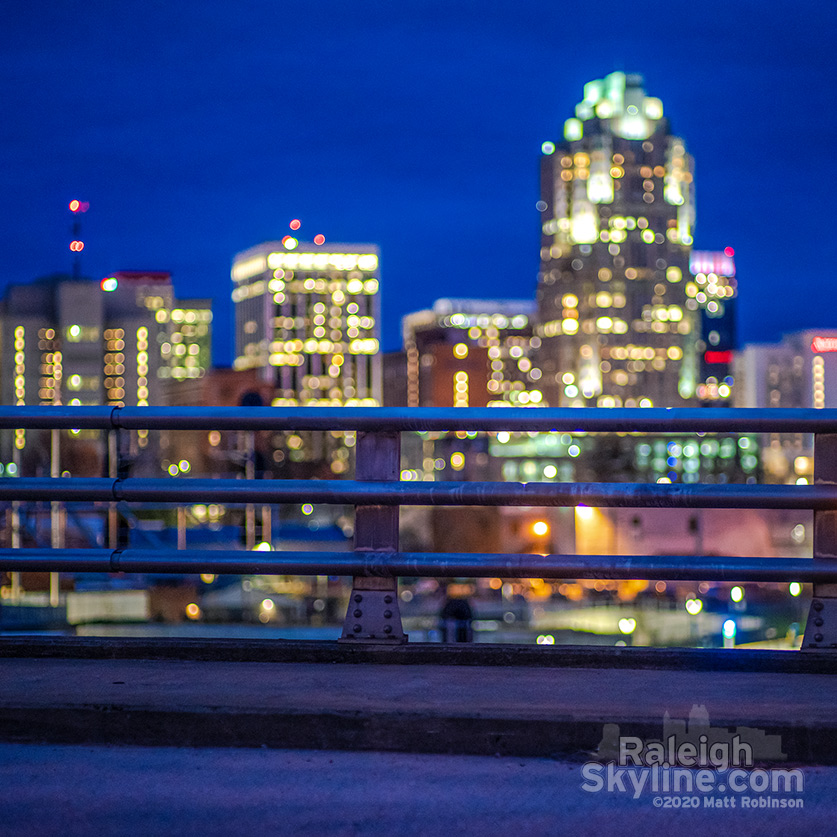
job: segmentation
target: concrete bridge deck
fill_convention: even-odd
[[[837,658],[827,652],[786,652],[410,645],[392,648],[348,647],[332,643],[0,638],[0,741],[339,749],[487,755],[584,757],[599,748],[605,724],[618,724],[623,734],[660,739],[664,716],[686,720],[695,706],[704,707],[712,727],[747,727],[780,736],[784,755],[793,763],[837,764]]]

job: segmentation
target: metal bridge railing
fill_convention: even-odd
[[[398,576],[616,579],[813,582],[814,592],[802,649],[837,649],[837,410],[671,409],[519,409],[253,408],[164,408],[0,407],[0,429],[99,429],[114,435],[126,430],[337,430],[357,432],[355,480],[311,480],[84,478],[0,478],[0,501],[148,501],[182,504],[200,502],[278,504],[282,502],[355,505],[354,552],[257,552],[241,550],[45,549],[0,549],[0,567],[8,571],[353,575],[353,586],[341,640],[348,642],[400,643],[406,641],[398,608]],[[814,485],[757,485],[458,482],[399,482],[401,432],[458,430],[650,433],[802,433],[814,435]],[[419,553],[399,551],[398,522],[401,505],[444,506],[562,506],[777,509],[810,509],[814,516],[813,558],[786,558],[682,556],[540,555],[512,553]]]

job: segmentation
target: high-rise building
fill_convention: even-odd
[[[383,402],[380,345],[380,282],[378,248],[372,245],[331,244],[327,245],[299,242],[289,236],[282,242],[266,242],[235,255],[232,270],[232,298],[235,305],[235,370],[259,369],[262,379],[275,387],[274,405],[377,406]]]
[[[779,344],[747,344],[736,354],[734,366],[737,384],[736,406],[756,407],[806,408],[810,409],[837,408],[837,329],[810,329],[785,335]]]
[[[372,245],[307,243],[287,235],[282,241],[262,243],[235,256],[232,271],[235,318],[235,370],[257,370],[260,380],[271,387],[273,406],[378,406],[382,404],[382,356],[380,350],[380,281],[378,247]],[[273,436],[273,457],[290,476],[309,477],[348,473],[351,461],[349,448],[354,445],[354,433],[278,433]]]
[[[735,404],[741,407],[805,408],[810,409],[837,408],[837,329],[812,329],[785,335],[779,344],[748,344],[735,354],[734,375],[736,383]],[[809,434],[768,434],[763,441],[762,455],[766,474],[775,482],[813,482],[813,437]]]
[[[211,308],[209,300],[192,300],[182,307],[175,300],[169,272],[120,271],[98,281],[59,274],[27,284],[9,286],[0,306],[0,351],[3,358],[13,358],[13,364],[4,363],[0,383],[0,398],[4,404],[92,406],[154,405],[162,403],[162,382],[169,378],[182,379],[200,377],[209,365]],[[132,438],[138,448],[147,447],[148,431],[139,430]],[[14,447],[21,451],[27,446],[24,430],[15,431]],[[82,437],[96,434],[76,433]]]
[[[164,271],[116,271],[100,283],[105,293],[105,316],[111,329],[105,329],[105,339],[110,342],[109,348],[119,350],[119,341],[124,342],[125,368],[137,370],[135,393],[132,385],[128,393],[129,402],[140,406],[161,403],[160,382],[171,380],[175,383],[203,377],[211,366],[211,336],[212,308],[211,299],[175,299],[171,274]],[[123,401],[118,392],[112,392],[114,382],[105,377],[105,386],[110,404]]]
[[[531,363],[532,348],[540,341],[531,333],[535,306],[530,300],[438,299],[432,308],[408,314],[402,321],[406,375],[406,405],[413,407],[479,407],[544,406],[539,384],[540,373]],[[492,474],[487,437],[459,431],[453,434],[429,433],[417,437],[405,436],[402,449],[402,480],[460,479],[486,479]]]
[[[563,141],[543,143],[540,208],[542,228],[536,335],[543,341],[534,355],[545,400],[552,406],[672,406],[696,404],[700,370],[696,345],[700,338],[699,303],[687,294],[694,215],[692,161],[681,138],[672,134],[660,100],[646,95],[641,77],[618,72],[585,85],[583,98],[564,126]]]
[[[526,300],[439,299],[431,309],[408,314],[402,321],[403,337],[407,361],[407,406],[460,407],[542,405],[543,399],[540,384],[541,372],[531,364],[532,349],[541,342],[531,331],[535,304]]]
[[[690,270],[692,275],[686,285],[687,305],[693,300],[700,311],[701,339],[697,346],[700,356],[700,382],[697,388],[698,397],[704,405],[725,405],[731,403],[734,384],[732,372],[733,353],[737,345],[736,314],[737,281],[735,275],[734,250],[729,247],[722,251],[692,251],[690,258]]]

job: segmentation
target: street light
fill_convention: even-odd
[[[535,535],[539,537],[545,537],[549,532],[549,526],[547,522],[540,520],[535,522],[532,526],[532,530]]]
[[[689,598],[685,603],[685,608],[688,613],[693,616],[699,614],[703,608],[703,604],[701,600],[696,598]]]
[[[734,619],[728,619],[724,621],[722,628],[722,634],[724,642],[724,648],[730,648],[734,647],[737,627]]]

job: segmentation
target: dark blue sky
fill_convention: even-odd
[[[784,330],[837,325],[831,295],[837,128],[833,88],[837,8],[829,3],[719,0],[630,3],[517,0],[510,2],[324,0],[320,2],[105,0],[5,0],[0,28],[0,228],[3,240],[0,286],[70,267],[68,201],[76,196],[92,204],[84,220],[84,272],[97,278],[117,269],[171,269],[179,295],[215,297],[216,364],[232,360],[229,264],[236,251],[285,235],[290,218],[301,217],[303,239],[321,231],[329,240],[380,244],[385,349],[400,344],[400,317],[443,296],[532,297],[539,263],[538,164],[541,141],[557,139],[586,82],[617,69],[644,74],[649,95],[661,97],[672,124],[696,159],[697,249],[735,248],[740,282],[740,337],[745,341],[777,339]]]

